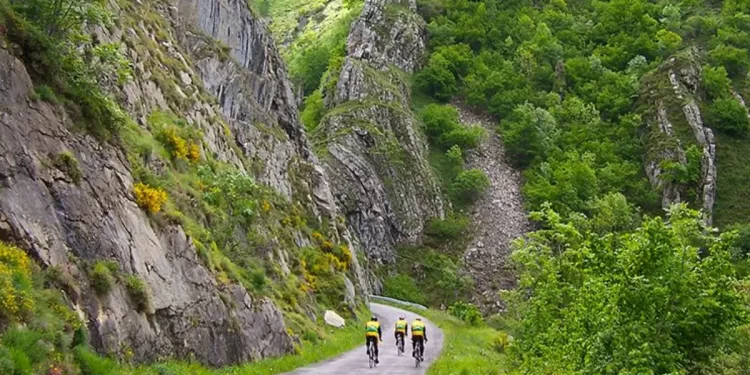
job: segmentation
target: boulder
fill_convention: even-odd
[[[341,328],[345,326],[345,322],[344,318],[343,318],[335,312],[331,310],[327,310],[324,316],[324,320],[326,324],[337,328]]]

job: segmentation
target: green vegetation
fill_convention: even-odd
[[[66,174],[76,185],[80,184],[83,177],[83,174],[79,166],[78,161],[72,153],[68,151],[64,151],[54,156],[53,161],[54,166],[62,172]]]
[[[129,275],[125,277],[125,286],[136,310],[143,313],[149,311],[150,307],[150,293],[147,286],[143,280],[134,275]]]
[[[98,84],[99,77],[114,72],[124,79],[129,75],[129,66],[123,65],[115,45],[100,45],[93,48],[91,54],[82,54],[77,51],[78,46],[91,41],[91,36],[83,30],[83,23],[106,26],[110,19],[101,1],[66,0],[53,2],[42,0],[34,0],[18,2],[2,0],[0,4],[0,23],[6,27],[5,38],[12,43],[10,51],[19,57],[29,69],[31,75],[37,85],[36,95],[45,101],[61,101],[77,124],[102,139],[111,139],[124,124],[126,117],[114,101],[103,93]]]
[[[750,131],[750,123],[747,110],[740,102],[733,98],[716,99],[710,106],[706,114],[706,119],[709,125],[720,131],[727,133],[727,135],[745,137]]]
[[[92,287],[99,295],[103,296],[109,294],[115,283],[115,275],[118,270],[117,264],[113,262],[98,261],[94,264],[90,272],[90,278]]]
[[[514,315],[520,322],[517,339],[510,348],[516,369],[521,373],[536,371],[556,373],[684,373],[695,374],[716,370],[716,363],[747,354],[747,346],[737,346],[732,343],[747,341],[745,325],[749,323],[747,284],[736,280],[730,251],[737,235],[730,233],[719,235],[704,226],[699,213],[681,205],[673,206],[667,219],[646,217],[637,228],[600,235],[590,230],[592,222],[583,218],[567,221],[547,207],[531,215],[544,228],[518,240],[513,258],[520,267],[519,289],[508,293]],[[740,366],[731,371],[744,371]]]

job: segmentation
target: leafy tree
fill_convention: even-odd
[[[674,32],[663,29],[656,33],[656,38],[660,49],[664,54],[668,55],[676,51],[680,47],[682,43],[682,39],[679,35]]]
[[[733,136],[746,136],[750,130],[750,123],[748,120],[748,114],[746,109],[740,102],[733,98],[725,98],[714,101],[710,106],[706,114],[708,125],[714,127],[719,130]]]
[[[717,67],[707,66],[703,68],[702,75],[702,86],[705,90],[709,98],[716,99],[726,97],[730,95],[731,85],[731,81],[728,76],[728,72],[723,66]]]
[[[71,33],[77,33],[77,37],[81,37],[83,24],[98,24],[108,17],[104,7],[105,2],[101,0],[12,0],[11,4],[28,20],[32,22],[50,37],[57,40],[65,40]]]
[[[700,213],[679,204],[670,210],[667,219],[647,217],[637,229],[603,236],[583,229],[574,222],[566,222],[548,206],[531,216],[544,227],[517,242],[513,258],[520,270],[519,288],[508,295],[514,310],[521,318],[520,332],[510,351],[520,373],[643,374],[664,374],[691,373],[723,354],[725,340],[737,334],[736,328],[747,322],[745,310],[746,297],[740,290],[734,277],[729,250],[734,238],[731,234],[718,235],[704,227]]]
[[[489,180],[485,173],[477,168],[460,172],[450,187],[450,194],[457,203],[462,204],[470,204],[477,200],[480,196],[489,186]]]
[[[714,64],[720,66],[724,66],[731,77],[739,77],[744,75],[750,66],[750,62],[747,50],[724,44],[720,44],[714,48],[709,52],[709,56]]]
[[[547,111],[527,103],[516,108],[506,120],[502,121],[500,129],[507,152],[513,157],[518,166],[529,166],[536,158],[543,159],[550,155],[555,147],[555,142],[559,132],[555,118]]]
[[[456,78],[451,70],[452,64],[443,55],[439,54],[430,57],[429,63],[416,77],[416,84],[420,89],[429,94],[442,101],[447,101],[458,92],[457,82]]]
[[[476,148],[484,137],[485,133],[483,129],[477,126],[467,127],[461,124],[457,109],[453,106],[447,105],[429,104],[422,112],[422,118],[426,134],[433,144],[444,149],[449,149],[455,146],[465,150]]]

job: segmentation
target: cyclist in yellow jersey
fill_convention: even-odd
[[[408,326],[408,322],[406,321],[404,316],[400,316],[398,321],[395,324],[395,332],[394,336],[396,340],[396,345],[398,345],[398,341],[399,337],[404,341],[407,334]]]
[[[413,350],[412,355],[415,358],[416,354],[417,343],[420,343],[421,353],[420,351],[420,356],[423,362],[424,349],[424,345],[427,341],[426,328],[420,317],[417,317],[415,321],[411,325],[411,330]]]
[[[373,316],[370,321],[367,322],[365,327],[366,329],[366,348],[368,346],[367,355],[370,355],[369,348],[370,341],[374,344],[375,358],[375,363],[379,363],[378,357],[379,353],[378,346],[378,341],[382,342],[382,333],[380,325],[378,321],[377,317]]]

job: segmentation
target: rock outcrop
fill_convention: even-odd
[[[221,280],[199,255],[195,238],[173,218],[152,218],[136,205],[133,190],[137,169],[164,178],[172,161],[100,141],[81,133],[73,133],[64,109],[27,99],[33,86],[22,64],[0,49],[0,127],[0,240],[16,243],[27,250],[45,267],[56,266],[73,276],[83,292],[70,301],[87,322],[93,346],[100,352],[117,356],[132,350],[136,362],[172,357],[194,357],[208,365],[219,366],[284,354],[294,349],[280,309],[271,300],[254,296],[236,282]],[[102,86],[138,124],[128,128],[129,137],[145,137],[154,142],[152,115],[169,113],[200,133],[200,154],[251,176],[297,208],[298,220],[311,222],[336,244],[346,244],[353,256],[345,274],[337,272],[342,305],[352,309],[368,295],[369,288],[357,255],[360,245],[344,224],[325,168],[317,159],[304,132],[283,63],[262,21],[255,19],[244,0],[177,0],[170,2],[110,2],[118,25],[93,30],[94,43],[121,43],[123,53],[133,67],[132,79],[121,84],[100,76]],[[252,255],[270,263],[287,278],[300,262],[298,249],[312,247],[316,243],[309,230],[288,225],[284,244],[271,230],[259,228],[265,244],[253,245],[243,233],[239,239]],[[106,296],[96,296],[90,285],[88,272],[93,263],[106,259],[118,265],[121,280],[130,274],[144,281],[152,297],[149,310],[137,309],[122,281]],[[67,152],[77,161],[84,177],[79,183],[54,166],[54,157]],[[306,296],[303,308],[313,311],[314,296]],[[211,226],[210,220],[198,219],[198,225]]]
[[[685,192],[689,187],[664,171],[664,167],[670,164],[687,167],[689,161],[686,154],[687,147],[692,144],[699,148],[700,154],[701,173],[697,182],[697,203],[701,206],[705,221],[711,225],[713,218],[713,209],[716,198],[716,145],[713,131],[704,124],[699,106],[696,101],[696,96],[700,87],[701,75],[699,66],[696,62],[695,51],[691,51],[685,57],[672,57],[650,77],[652,83],[647,85],[643,100],[650,114],[645,117],[648,127],[645,133],[644,142],[646,146],[645,169],[651,185],[662,193],[662,206],[666,209],[669,205],[687,200]],[[675,126],[677,120],[681,126],[687,126],[692,137],[688,138],[681,138],[676,135]]]
[[[335,196],[352,232],[356,234],[368,257],[378,263],[392,263],[395,259],[395,249],[398,245],[418,243],[428,218],[444,216],[444,206],[439,188],[426,159],[427,145],[418,127],[418,123],[410,109],[410,90],[403,73],[411,73],[420,65],[425,49],[424,21],[415,13],[415,1],[366,0],[361,17],[353,24],[348,41],[348,54],[343,64],[335,90],[326,94],[326,102],[329,110],[321,125],[320,143],[325,145],[324,158]]]
[[[74,302],[86,314],[93,344],[104,353],[118,353],[125,348],[131,348],[138,360],[154,360],[161,357],[194,355],[203,362],[213,365],[222,365],[286,353],[292,349],[292,341],[286,331],[280,311],[269,300],[251,297],[240,285],[221,286],[201,263],[192,244],[179,226],[154,227],[147,216],[134,202],[132,177],[125,156],[115,147],[101,144],[90,136],[71,132],[63,111],[46,103],[28,101],[33,85],[22,63],[0,48],[0,133],[0,238],[14,241],[25,248],[45,266],[57,266],[74,275],[87,292]],[[147,283],[151,296],[150,311],[139,312],[133,305],[124,286],[119,284],[105,297],[99,300],[87,285],[86,265],[101,259],[115,260],[123,274],[136,276]],[[65,151],[77,158],[83,176],[78,184],[53,166],[52,158]]]

